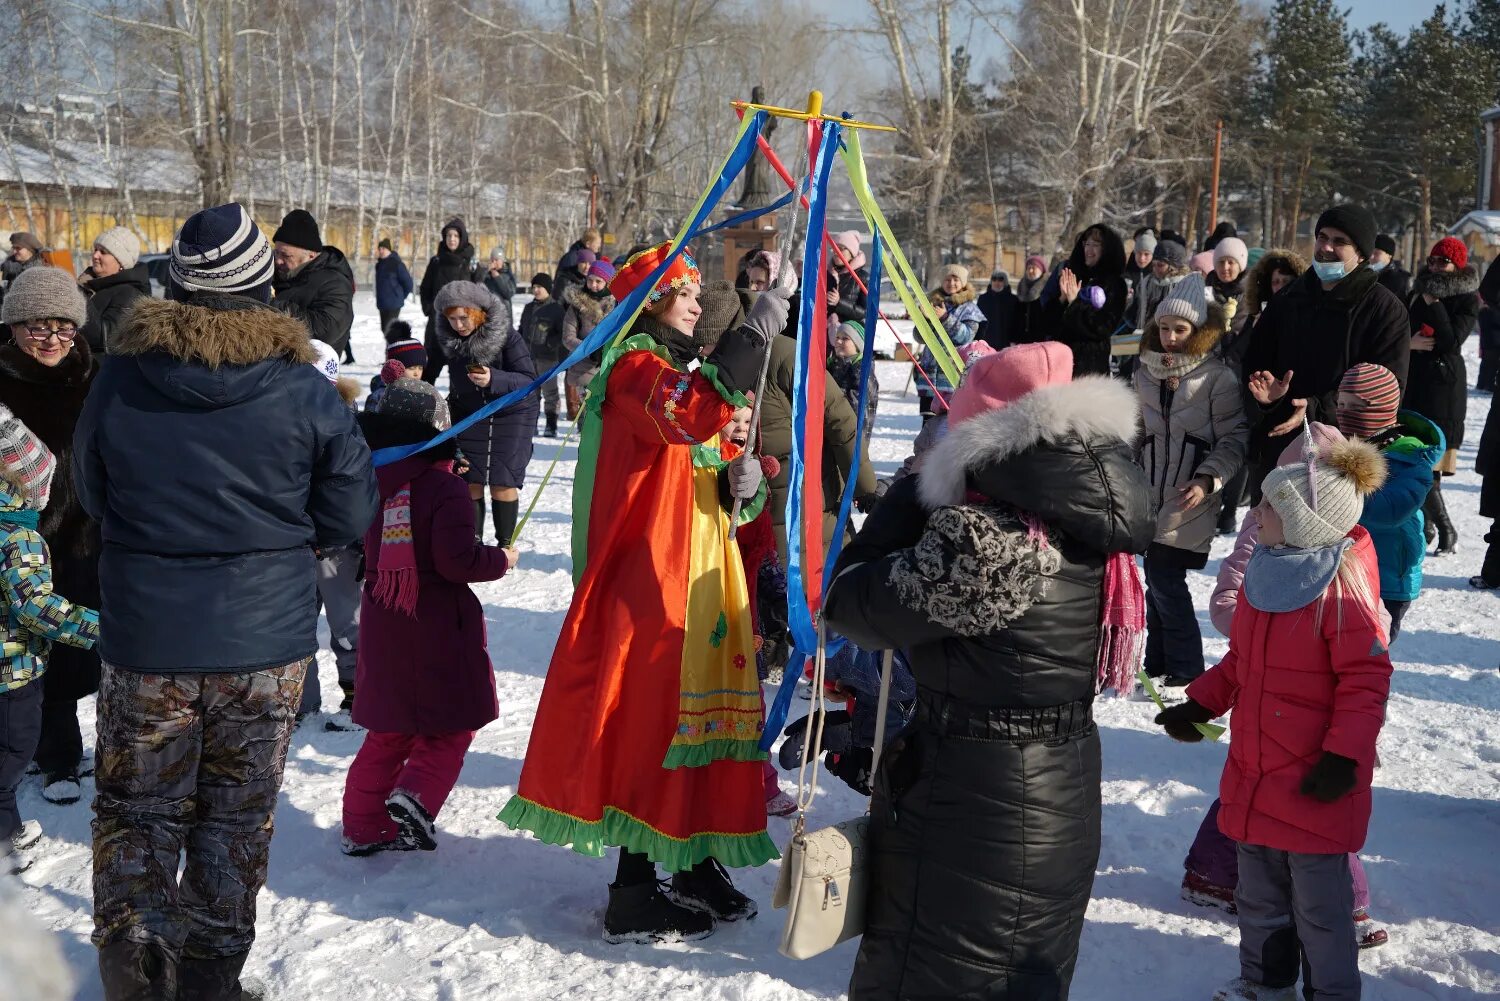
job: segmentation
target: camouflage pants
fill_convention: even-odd
[[[159,945],[173,958],[223,958],[248,951],[254,939],[256,898],[265,881],[276,805],[294,720],[309,659],[245,674],[142,674],[105,664],[99,696],[93,835],[95,946],[126,940]],[[187,858],[179,881],[178,870],[184,851]]]

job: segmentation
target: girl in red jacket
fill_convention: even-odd
[[[1369,820],[1376,739],[1383,723],[1392,668],[1378,608],[1379,576],[1373,542],[1358,522],[1366,498],[1382,485],[1386,471],[1381,454],[1363,441],[1338,442],[1324,454],[1273,470],[1264,481],[1259,543],[1248,565],[1224,660],[1187,688],[1188,701],[1163,712],[1155,720],[1178,740],[1201,740],[1197,725],[1232,710],[1232,737],[1220,789],[1219,827],[1238,844],[1239,881],[1235,896],[1241,934],[1241,977],[1215,994],[1215,1001],[1295,1001],[1300,949],[1305,961],[1305,996],[1312,1001],[1358,1001],[1361,992],[1348,853],[1363,847]]]

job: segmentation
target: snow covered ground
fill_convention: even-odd
[[[338,851],[342,780],[362,737],[308,726],[295,736],[279,810],[268,885],[260,900],[259,937],[247,969],[285,1001],[333,997],[375,1001],[465,1001],[578,997],[615,999],[696,998],[755,1001],[843,997],[856,949],[854,942],[807,962],[788,961],[776,953],[781,915],[769,907],[775,864],[741,875],[741,886],[761,902],[761,917],[692,945],[656,948],[607,946],[599,937],[602,909],[614,862],[590,860],[510,832],[493,818],[516,784],[554,639],[570,599],[568,505],[576,448],[569,444],[523,538],[521,569],[483,589],[502,717],[477,736],[454,794],[440,817],[437,853],[349,859]],[[1365,855],[1376,914],[1390,928],[1392,943],[1362,957],[1369,1001],[1466,1000],[1500,994],[1500,674],[1500,596],[1466,587],[1483,554],[1473,457],[1490,398],[1475,394],[1460,474],[1444,490],[1463,534],[1459,555],[1429,561],[1426,591],[1405,621],[1376,782],[1374,821]],[[1152,726],[1149,704],[1110,700],[1096,708],[1105,741],[1104,843],[1074,988],[1076,1001],[1200,1001],[1237,972],[1234,920],[1180,901],[1181,860],[1217,785],[1225,747],[1177,745]],[[43,802],[34,777],[22,786],[21,807],[48,832],[23,890],[29,909],[60,935],[85,1001],[100,998],[90,936],[89,779],[82,803],[64,808]],[[880,471],[895,468],[918,427],[914,395],[901,396],[906,370],[889,363],[873,451]],[[373,304],[361,293],[354,340],[361,363],[347,370],[367,381],[382,353]],[[813,824],[834,822],[862,809],[860,799],[835,779],[816,804]],[[523,501],[528,501],[559,444],[539,439]],[[324,693],[337,692],[332,659],[321,656]],[[1193,584],[1205,608],[1215,562]],[[1200,612],[1211,655],[1225,648]],[[773,817],[771,833],[784,846],[790,824]],[[409,305],[406,318],[420,331],[420,313]],[[20,1000],[0,983],[0,1001]]]

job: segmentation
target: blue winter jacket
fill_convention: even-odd
[[[152,673],[193,672],[243,673],[294,662],[317,652],[316,552],[359,543],[377,512],[378,492],[369,452],[352,412],[310,362],[315,356],[302,322],[241,297],[219,295],[178,302],[143,298],[126,318],[75,427],[73,476],[84,509],[102,524],[100,657],[116,667]]]
[[[1360,524],[1368,530],[1375,545],[1380,571],[1381,599],[1391,601],[1412,601],[1421,591],[1426,546],[1422,505],[1432,485],[1432,470],[1445,453],[1446,443],[1443,433],[1433,422],[1415,412],[1401,411],[1396,419],[1404,434],[1382,448],[1389,470],[1385,485],[1366,500]]]
[[[394,252],[375,263],[375,293],[377,309],[384,310],[399,309],[407,298],[412,294],[415,286],[410,272],[398,254]]]

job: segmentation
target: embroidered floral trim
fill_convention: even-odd
[[[675,383],[670,390],[665,390],[667,396],[658,406],[665,426],[684,443],[689,445],[698,444],[698,439],[689,433],[681,424],[678,417],[681,402],[690,389],[690,376],[686,373],[680,373]]]
[[[966,505],[941,508],[933,514],[916,547],[904,551],[893,561],[889,577],[903,603],[963,636],[981,636],[1000,631],[1026,612],[1043,592],[1046,577],[1057,574],[1062,564],[1059,552],[1015,511],[994,505]]]

